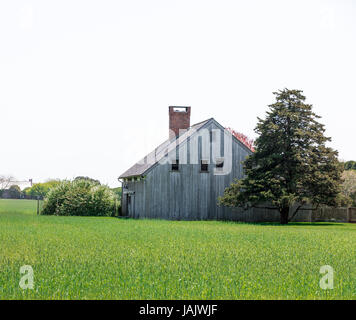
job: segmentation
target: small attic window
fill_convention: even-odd
[[[171,170],[174,171],[179,171],[179,161],[177,158],[176,160],[172,160]]]
[[[208,172],[208,160],[201,160],[201,166],[200,171],[203,172]]]
[[[222,158],[218,159],[216,161],[216,170],[221,171],[223,170],[224,164],[224,159]]]

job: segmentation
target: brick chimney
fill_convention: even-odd
[[[182,107],[170,106],[169,109],[169,139],[173,139],[179,135],[179,130],[188,129],[190,126],[190,121],[191,107]]]

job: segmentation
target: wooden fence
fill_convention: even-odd
[[[348,222],[352,223],[356,223],[356,208],[348,208],[349,212],[348,210]]]
[[[294,222],[347,222],[356,223],[356,208],[341,208],[321,207],[316,210],[311,210],[311,205],[302,207],[302,208],[291,221]],[[276,210],[272,210],[260,207],[262,208],[253,208],[248,210],[244,210],[240,208],[235,208],[227,215],[227,220],[239,221],[244,222],[280,222],[280,213]],[[290,217],[296,208],[293,206],[290,211]]]

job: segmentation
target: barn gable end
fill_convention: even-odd
[[[122,214],[134,218],[155,218],[179,220],[192,220],[229,219],[230,214],[230,208],[218,207],[217,198],[223,194],[225,188],[231,184],[235,179],[241,179],[243,175],[242,162],[252,151],[237,139],[215,120],[212,118],[192,126],[184,133],[180,135],[175,139],[169,139],[119,177],[123,180]],[[224,173],[220,173],[216,165],[220,160],[226,168],[231,168]],[[172,170],[172,164],[176,157],[179,161],[179,171]],[[207,165],[202,166],[201,160]]]

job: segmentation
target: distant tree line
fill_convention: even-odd
[[[342,177],[343,181],[342,186],[342,193],[344,197],[344,201],[343,205],[346,206],[351,206],[356,207],[356,170],[345,170],[343,173]]]
[[[46,196],[50,189],[56,186],[60,183],[60,180],[52,180],[42,183],[37,183],[35,184],[31,187],[26,188],[22,191],[24,195],[24,198],[29,199],[42,199]]]
[[[19,186],[17,185],[11,185],[9,188],[5,189],[0,189],[0,198],[15,199],[20,199],[24,197],[22,192]]]
[[[0,198],[11,199],[38,199],[42,200],[46,197],[50,190],[58,186],[62,181],[57,179],[53,179],[42,183],[37,183],[30,187],[28,187],[22,190],[18,185],[12,185],[8,183],[6,185],[0,186]],[[86,176],[78,176],[72,181],[85,181],[89,182],[93,185],[101,186],[100,181]],[[114,194],[118,200],[121,199],[121,187],[110,189]]]
[[[356,161],[348,161],[343,163],[344,167],[344,172],[342,177],[343,181],[342,188],[342,192],[344,196],[343,201],[344,199],[343,205],[346,206],[351,206],[356,207]]]
[[[43,183],[37,183],[30,187],[28,187],[22,190],[18,185],[12,185],[7,188],[0,189],[0,198],[13,199],[42,199],[46,196],[50,189],[56,186],[60,183],[60,180],[50,180]]]
[[[356,170],[356,161],[348,161],[344,163],[344,169],[347,170]]]

